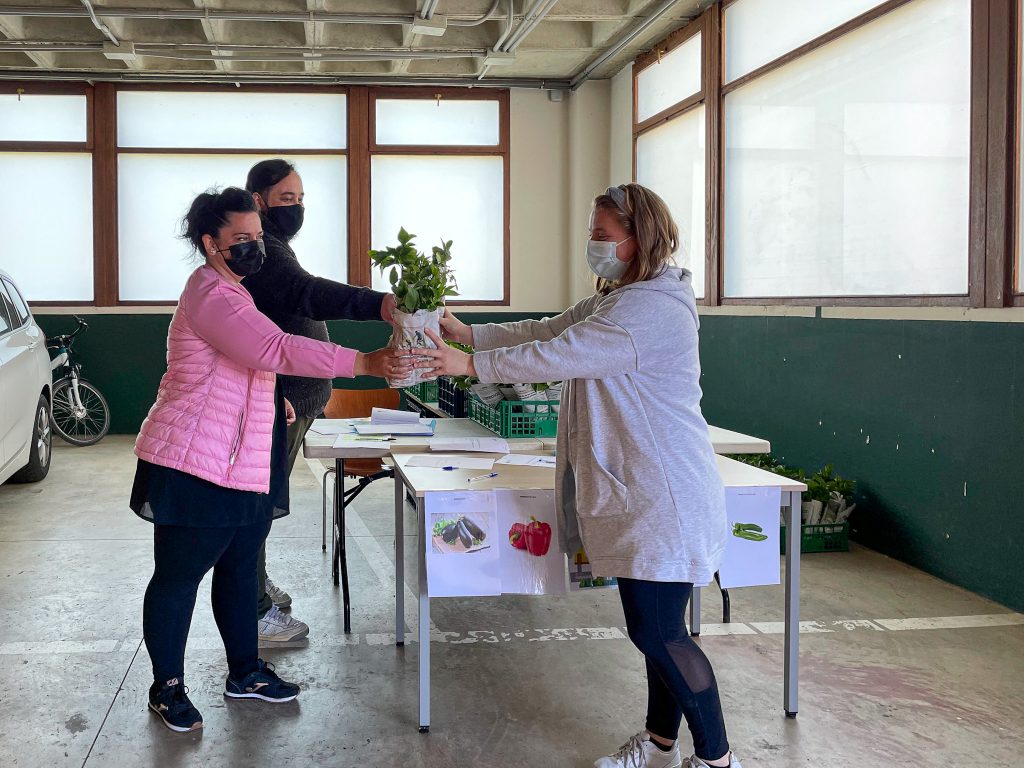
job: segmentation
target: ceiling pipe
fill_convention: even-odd
[[[146,9],[103,7],[100,13],[106,18],[170,20],[225,21],[237,21],[318,23],[404,25],[412,24],[416,16],[392,14],[365,14],[318,12],[280,12],[240,11],[217,9]],[[0,6],[0,16],[85,18],[91,16],[85,8],[71,7],[22,6]]]
[[[425,0],[420,14],[421,18],[428,20],[432,19],[433,16],[439,3],[439,0]]]
[[[359,49],[305,49],[274,47],[255,48],[251,46],[196,44],[182,45],[145,45],[135,44],[135,54],[154,58],[199,61],[292,62],[309,61],[354,62],[363,61],[424,60],[474,58],[484,55],[484,49],[458,51],[419,50],[413,51],[406,49],[388,51]],[[51,43],[4,41],[0,43],[0,52],[98,53],[103,51],[103,44],[93,43]],[[211,47],[226,53],[209,53]]]
[[[309,74],[297,75],[276,75],[264,73],[148,73],[140,71],[126,72],[28,69],[24,70],[0,70],[0,81],[60,81],[146,83],[170,84],[199,83],[238,85],[243,83],[257,85],[319,86],[325,85],[342,86],[350,85],[393,86],[463,87],[470,89],[481,86],[474,78],[402,78],[367,76],[342,76]],[[570,86],[569,81],[564,79],[551,80],[524,78],[494,79],[488,81],[487,87],[568,91]]]
[[[97,17],[90,0],[81,0],[87,11],[90,18],[96,29],[103,33],[115,46],[120,46],[120,41],[111,31],[107,26],[100,21]]]
[[[663,0],[648,16],[640,20],[624,33],[609,47],[589,62],[580,72],[573,76],[570,82],[571,90],[575,91],[589,79],[595,71],[610,60],[646,30],[668,11],[677,4],[678,0]]]
[[[471,27],[478,26],[490,20],[497,10],[501,0],[494,0],[493,4],[487,12],[480,18],[472,20],[455,20],[449,19],[448,26]],[[510,7],[511,10],[511,2]]]
[[[525,39],[544,19],[557,3],[559,0],[536,0],[511,36],[504,41],[500,50],[504,52],[513,52]]]
[[[511,33],[514,20],[514,0],[507,0],[507,17],[505,27],[503,32],[493,46],[492,50],[499,51],[501,46]],[[486,76],[490,69],[490,65],[485,63],[481,67],[480,71],[477,76],[477,81],[482,81]]]

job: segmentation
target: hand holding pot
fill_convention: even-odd
[[[358,353],[355,364],[355,376],[365,375],[383,378],[401,378],[408,375],[413,370],[413,360],[411,356],[411,350],[406,349],[384,348],[371,353]]]
[[[385,295],[384,299],[382,303],[381,312],[382,319],[386,322],[392,325],[395,323],[394,316],[397,306],[397,300],[394,294],[389,293]]]
[[[431,376],[447,375],[452,376],[475,376],[476,372],[473,362],[473,356],[445,344],[443,340],[428,328],[425,332],[428,338],[437,345],[438,349],[416,348],[407,352],[416,357],[415,367]]]
[[[449,309],[445,308],[445,313],[440,319],[440,323],[444,339],[454,341],[469,346],[473,346],[473,335],[471,327],[462,322],[451,313]]]

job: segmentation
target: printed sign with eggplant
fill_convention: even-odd
[[[448,514],[433,514],[432,519],[432,541],[434,553],[443,554],[463,554],[476,552],[489,547],[488,532],[483,526],[487,523],[479,523],[469,516],[463,515],[455,516]]]

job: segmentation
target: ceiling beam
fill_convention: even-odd
[[[307,48],[314,51],[319,47],[322,42],[322,26],[311,20],[304,23],[305,40]],[[324,11],[325,0],[307,0],[306,4],[311,18],[318,12]],[[313,60],[304,63],[304,68],[307,73],[319,73],[321,70],[321,62]]]
[[[216,58],[220,52],[217,46],[218,36],[217,22],[208,18],[202,18],[200,22],[205,36],[211,44],[211,54],[213,55],[216,69],[221,72],[228,72],[231,68],[228,62],[221,58]],[[193,0],[194,5],[200,10],[208,12],[203,0]]]
[[[24,39],[24,21],[14,18],[0,16],[0,32],[11,41],[18,41]],[[25,55],[38,67],[42,69],[51,69],[55,67],[56,58],[54,55],[42,52],[32,52],[24,51]]]

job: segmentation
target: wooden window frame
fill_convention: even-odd
[[[11,81],[0,84],[0,92],[27,95],[84,95],[86,99],[86,140],[81,142],[5,141],[0,141],[0,152],[13,152],[31,154],[64,153],[91,154],[93,167],[92,171],[94,195],[97,185],[96,151],[97,133],[95,126],[96,98],[94,87],[84,83],[41,82],[33,81]],[[72,302],[56,300],[31,302],[33,307],[40,307],[97,305],[101,297],[99,279],[101,238],[97,223],[97,207],[93,201],[93,259],[94,265],[93,288],[93,298],[91,302]]]
[[[365,168],[359,169],[365,180],[366,199],[359,217],[359,225],[365,227],[365,247],[358,252],[367,253],[370,247],[371,211],[372,192],[371,161],[376,155],[460,156],[501,157],[503,162],[503,256],[502,260],[503,298],[488,300],[463,299],[447,302],[451,306],[484,306],[507,307],[511,305],[510,229],[510,176],[510,95],[508,89],[440,87],[401,87],[373,86],[366,88],[366,155]],[[494,145],[409,145],[377,144],[376,139],[376,100],[384,99],[432,100],[436,98],[469,101],[497,100],[499,111],[499,130],[498,143]],[[370,263],[368,257],[358,260],[365,271],[360,273],[361,285],[372,286]]]
[[[33,307],[174,307],[175,301],[121,300],[119,293],[118,212],[117,176],[119,155],[125,154],[346,156],[348,193],[348,282],[356,286],[371,286],[370,259],[357,256],[370,250],[370,161],[373,154],[474,155],[502,156],[503,160],[504,189],[503,222],[503,299],[487,301],[459,301],[452,304],[483,306],[510,306],[510,99],[508,90],[484,88],[329,86],[302,86],[191,84],[159,84],[31,82],[10,82],[0,85],[0,92],[16,92],[20,87],[27,94],[85,94],[87,99],[87,142],[0,142],[0,152],[64,152],[91,153],[93,168],[93,301],[33,301]],[[344,149],[205,147],[118,147],[117,142],[117,93],[131,91],[290,93],[329,93],[347,95],[346,145]],[[433,97],[440,92],[443,98],[472,100],[495,99],[499,104],[499,144],[485,147],[447,146],[375,146],[372,137],[375,97],[420,99]]]
[[[1022,47],[1018,22],[1022,0],[971,0],[971,110],[968,292],[956,295],[898,295],[772,297],[724,297],[724,96],[915,0],[888,0],[730,82],[724,83],[724,10],[740,0],[720,0],[687,26],[675,32],[635,59],[633,74],[633,178],[636,178],[636,137],[645,131],[703,103],[707,114],[706,281],[703,305],[908,306],[954,306],[987,307],[1024,306],[1024,293],[1017,292],[1016,270],[1024,269],[1024,255],[1017,253],[1017,233],[1024,194],[1018,169],[1022,149],[1019,145],[1020,99],[1017,64]],[[637,74],[666,52],[699,31],[703,32],[703,87],[700,101],[690,97],[642,124],[637,124]]]

